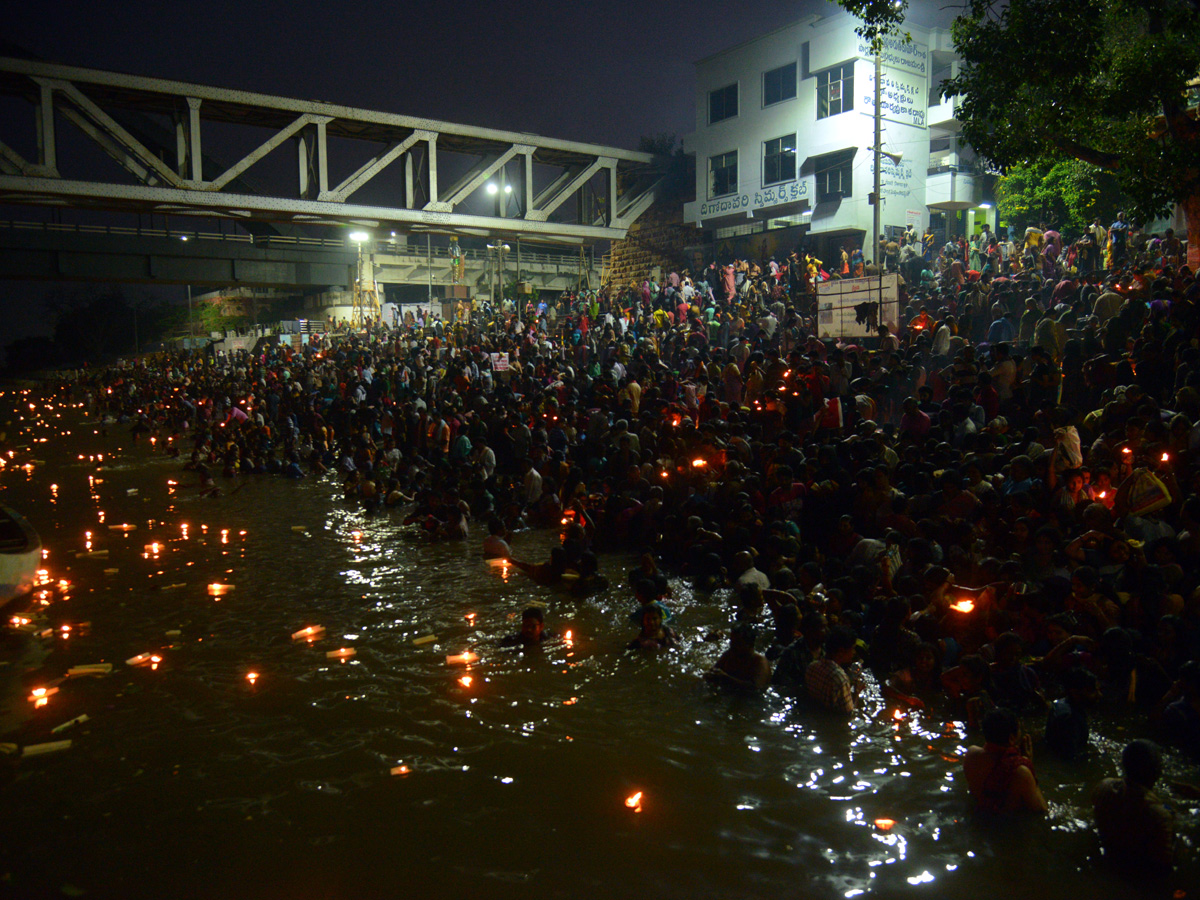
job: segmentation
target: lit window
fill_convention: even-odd
[[[797,91],[797,68],[794,62],[764,73],[763,78],[763,107],[795,98]]]
[[[817,118],[819,119],[842,113],[853,109],[853,62],[817,73]]]
[[[713,124],[738,115],[738,87],[736,83],[709,92],[709,123]]]
[[[852,195],[852,175],[855,150],[849,149],[817,158],[815,162],[815,186],[817,202],[833,201]]]
[[[709,199],[736,192],[738,185],[737,160],[737,151],[731,151],[726,153],[714,156],[709,158]]]
[[[764,142],[763,175],[763,186],[796,180],[796,160],[795,135],[791,134]]]

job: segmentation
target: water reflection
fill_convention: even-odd
[[[1038,764],[1054,802],[1048,822],[1001,832],[967,818],[958,771],[968,738],[963,723],[888,707],[876,691],[868,694],[863,715],[848,723],[816,716],[789,696],[739,697],[713,691],[699,680],[723,649],[702,636],[727,624],[728,592],[707,597],[671,581],[678,652],[627,656],[629,598],[621,587],[633,558],[603,559],[613,590],[580,602],[480,560],[475,549],[410,541],[396,520],[343,506],[330,482],[237,481],[218,499],[199,499],[173,462],[76,424],[77,410],[48,420],[37,403],[23,441],[53,437],[36,451],[15,452],[1,475],[6,502],[28,511],[49,549],[44,600],[20,627],[52,630],[42,646],[47,704],[20,703],[31,734],[88,713],[72,730],[72,750],[23,767],[4,791],[25,818],[0,825],[4,844],[31,854],[25,866],[89,888],[101,897],[119,883],[127,896],[165,896],[164,885],[190,884],[200,896],[311,896],[316,884],[328,895],[394,896],[399,872],[435,896],[485,887],[488,896],[626,896],[632,880],[660,896],[790,896],[907,896],[923,892],[1105,897],[1129,891],[1094,873],[1087,786],[1113,770],[1127,723],[1103,722],[1093,757],[1080,769]],[[521,654],[498,647],[531,599],[547,603],[547,626],[564,635],[538,652]],[[522,533],[515,540],[523,558],[545,558],[553,533]],[[112,662],[114,672],[48,683],[71,668]],[[46,854],[35,854],[30,835],[39,834]],[[145,665],[121,665],[145,653]]]

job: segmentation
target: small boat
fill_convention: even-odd
[[[0,607],[33,590],[42,559],[42,544],[37,533],[27,520],[13,509],[0,504]]]

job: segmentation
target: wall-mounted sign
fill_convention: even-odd
[[[929,51],[927,45],[913,41],[908,43],[901,37],[884,38],[880,55],[882,64],[885,68],[901,68],[927,77],[929,70]],[[874,57],[870,44],[861,38],[858,43],[858,54],[860,58],[873,61]]]
[[[737,194],[705,202],[700,205],[700,215],[701,219],[741,211],[752,211],[806,199],[809,195],[809,187],[806,179],[797,179],[796,181],[772,186],[751,192]]]
[[[881,92],[882,119],[902,124],[924,128],[927,121],[927,78],[923,75],[915,75],[909,72],[892,68],[884,68]],[[859,107],[864,115],[874,116],[874,72],[872,68],[866,78]]]

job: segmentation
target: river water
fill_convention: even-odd
[[[675,624],[685,644],[679,653],[630,658],[621,648],[633,635],[625,576],[633,558],[607,556],[601,563],[614,588],[584,602],[483,563],[476,538],[464,547],[412,541],[396,513],[369,518],[340,501],[334,480],[226,480],[220,498],[199,498],[193,474],[119,425],[107,430],[51,399],[8,391],[0,405],[16,403],[21,420],[6,426],[0,500],[25,513],[43,537],[49,583],[37,626],[55,631],[3,656],[5,741],[71,740],[71,749],[1,767],[0,874],[16,896],[86,892],[86,896],[240,898],[443,897],[475,890],[488,897],[921,897],[1161,897],[1198,886],[1196,807],[1179,806],[1185,861],[1166,884],[1130,885],[1104,870],[1089,824],[1088,786],[1115,772],[1120,746],[1141,727],[1135,720],[1101,719],[1088,761],[1072,767],[1038,757],[1038,773],[1053,810],[1047,820],[997,828],[968,815],[959,761],[967,740],[959,724],[915,713],[900,719],[877,698],[851,723],[816,718],[775,693],[758,699],[715,692],[699,678],[723,648],[701,636],[727,620],[722,594],[702,597],[673,580]],[[532,656],[500,651],[495,640],[519,627],[519,612],[532,599],[547,603],[547,628],[570,635]],[[26,697],[78,664],[113,662],[108,678],[68,678],[38,710]],[[557,537],[551,532],[525,532],[514,541],[518,556],[542,559]],[[319,642],[292,641],[291,633],[314,624],[327,629]],[[1195,771],[1171,756],[1168,776],[1195,780]],[[465,669],[445,659],[469,649],[480,659]],[[161,657],[156,667],[123,664],[141,652]],[[83,713],[89,720],[55,736],[49,729]],[[344,662],[325,655],[342,647],[356,652]],[[209,584],[233,586],[213,597]]]

